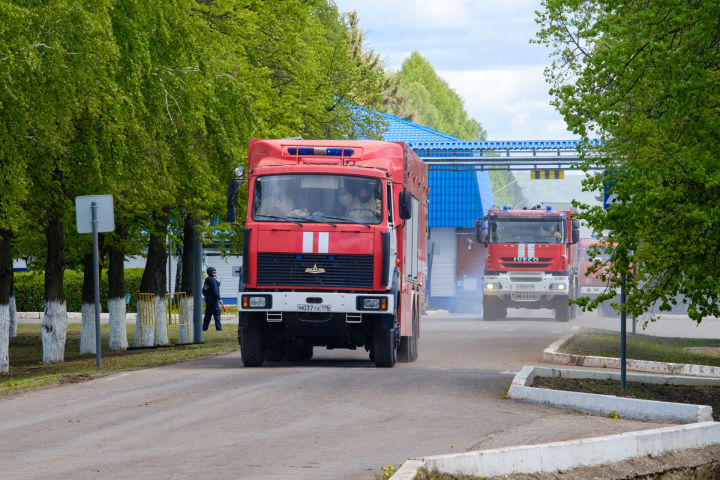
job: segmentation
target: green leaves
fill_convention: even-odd
[[[537,18],[541,28],[537,41],[553,48],[555,61],[546,73],[557,109],[564,115],[569,128],[584,139],[601,138],[604,144],[599,148],[584,147],[594,163],[602,165],[609,172],[620,172],[609,191],[621,201],[607,211],[585,208],[580,215],[597,232],[607,232],[618,245],[609,274],[617,282],[623,274],[632,279],[632,266],[638,267],[637,280],[629,280],[628,312],[637,314],[669,308],[679,293],[690,303],[689,315],[696,320],[720,314],[720,214],[717,206],[720,200],[720,137],[720,75],[720,47],[717,34],[718,2],[673,0],[669,2],[546,0]],[[602,178],[591,177],[584,183],[587,190],[603,193]]]

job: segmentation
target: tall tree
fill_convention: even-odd
[[[401,113],[409,108],[418,112],[418,117],[423,125],[465,140],[481,140],[486,138],[486,133],[479,122],[469,117],[464,108],[462,98],[450,87],[446,81],[439,77],[430,63],[416,51],[404,61],[401,70],[395,74],[398,78],[401,93],[407,95],[409,107],[404,105],[392,107],[391,114]]]
[[[553,48],[555,60],[546,72],[557,109],[563,114],[570,129],[586,141],[584,151],[593,155],[589,160],[604,167],[606,173],[592,176],[585,182],[585,188],[602,194],[604,189],[618,199],[608,210],[583,204],[581,215],[594,230],[609,232],[614,247],[607,276],[614,287],[626,279],[629,293],[626,311],[637,315],[659,306],[660,311],[671,309],[679,293],[689,304],[688,315],[696,321],[720,314],[720,102],[720,4],[714,1],[698,0],[691,1],[673,0],[663,2],[590,0],[544,0],[537,19],[542,27],[537,40]],[[602,145],[593,149],[587,141],[595,137],[602,140]],[[631,268],[639,268],[634,280]],[[597,301],[613,296],[612,291]]]
[[[29,68],[26,59],[29,50],[34,48],[31,31],[19,33],[11,29],[0,28],[0,76],[3,80],[0,84],[0,162],[0,374],[9,370],[9,338],[12,334],[14,319],[14,295],[12,291],[12,239],[26,221],[22,209],[27,190],[26,163],[17,160],[22,157],[29,133],[27,129],[27,106],[31,99],[27,92]],[[16,22],[23,23],[28,22],[31,15],[28,9],[6,2],[0,2],[0,25],[7,25]]]

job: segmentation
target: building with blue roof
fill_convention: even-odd
[[[460,307],[459,303],[480,305],[477,295],[480,284],[481,269],[486,251],[474,240],[474,227],[477,219],[482,218],[494,203],[489,173],[485,171],[477,171],[466,165],[432,167],[429,171],[429,194],[428,285],[428,305],[455,310]],[[388,126],[383,135],[384,140],[406,142],[420,157],[437,156],[469,156],[478,155],[477,150],[457,149],[449,153],[444,145],[469,143],[458,138],[418,124],[381,112]],[[437,152],[427,148],[428,143],[439,147]]]

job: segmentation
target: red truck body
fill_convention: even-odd
[[[420,332],[420,314],[424,303],[428,182],[426,165],[404,143],[373,141],[320,141],[288,140],[250,140],[248,157],[248,213],[243,242],[243,279],[238,298],[240,325],[239,337],[245,365],[261,365],[266,360],[304,361],[310,359],[313,347],[350,348],[364,347],[378,366],[393,366],[396,360],[413,361],[417,356],[417,342]]]
[[[481,234],[482,225],[478,225],[478,238],[489,247],[483,279],[483,315],[486,320],[503,319],[507,316],[507,308],[553,308],[557,321],[568,321],[570,317],[569,298],[573,291],[573,267],[575,248],[579,235],[579,222],[571,218],[572,211],[555,211],[549,207],[544,210],[489,210],[485,220],[487,224],[487,234]]]

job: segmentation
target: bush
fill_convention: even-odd
[[[23,312],[44,312],[44,273],[28,272],[14,272],[15,291],[17,310]],[[69,312],[81,312],[83,276],[82,272],[69,270],[64,272],[64,287],[66,299],[66,307]],[[132,313],[136,312],[139,288],[143,272],[142,267],[132,269],[125,269],[125,291],[132,294],[127,312]],[[107,311],[108,282],[107,271],[103,271],[100,280],[100,299],[103,311]]]

